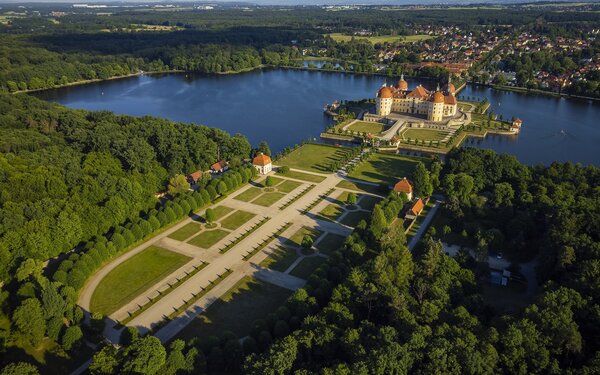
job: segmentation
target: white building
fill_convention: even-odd
[[[257,170],[259,174],[265,174],[269,173],[272,169],[272,162],[270,157],[266,155],[265,155],[261,152],[253,159],[252,163],[253,165]]]
[[[438,89],[434,92],[426,89],[420,85],[413,90],[409,92],[407,83],[402,77],[398,82],[396,86],[388,86],[385,84],[377,91],[376,106],[377,115],[382,116],[386,116],[393,112],[422,115],[425,115],[429,121],[443,121],[445,117],[454,116],[457,111],[457,100],[455,96],[455,87],[449,80],[445,94]]]

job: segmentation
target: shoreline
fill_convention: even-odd
[[[529,94],[545,96],[558,98],[573,99],[600,101],[600,98],[578,95],[571,95],[571,94],[548,91],[537,89],[529,89],[521,87],[515,86],[508,86],[468,82],[469,84],[491,88],[495,90],[509,92],[515,92],[521,94]]]

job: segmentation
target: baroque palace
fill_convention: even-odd
[[[455,96],[455,87],[449,80],[443,92],[438,87],[435,92],[426,89],[420,85],[410,92],[407,83],[402,76],[396,86],[389,86],[385,84],[378,90],[376,101],[376,114],[379,116],[387,116],[394,112],[418,115],[425,115],[428,121],[432,121],[437,122],[442,121],[447,117],[455,116],[457,112],[457,100]]]

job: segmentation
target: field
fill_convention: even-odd
[[[221,226],[227,229],[234,230],[250,220],[255,217],[255,214],[240,210],[235,212],[221,221]]]
[[[385,127],[382,123],[368,122],[361,121],[356,123],[355,123],[348,127],[348,129],[353,131],[357,131],[361,133],[366,132],[366,133],[377,134],[381,133],[384,129]]]
[[[214,229],[216,230],[211,230],[205,231],[200,234],[187,242],[190,244],[206,249],[210,248],[212,246],[228,235],[230,232],[219,229]]]
[[[200,315],[178,334],[177,338],[188,340],[197,336],[202,341],[211,336],[221,336],[225,331],[230,331],[240,338],[249,334],[253,321],[257,319],[264,319],[268,313],[274,312],[278,307],[284,304],[287,298],[291,295],[292,291],[249,277],[244,277],[236,285],[212,304],[204,313]]]
[[[325,220],[334,221],[344,212],[343,208],[341,208],[339,204],[334,204],[332,203],[327,206],[322,210],[319,212],[318,217]]]
[[[369,195],[364,195],[358,202],[358,206],[359,204],[361,208],[368,210],[372,210],[376,203],[380,201],[382,199],[380,198],[375,196]]]
[[[277,161],[277,165],[306,170],[321,173],[330,173],[329,167],[330,163],[335,161],[340,160],[343,148],[316,144],[306,144]]]
[[[328,35],[337,42],[341,41],[345,42],[349,41],[353,38],[367,40],[373,44],[382,43],[412,43],[424,40],[432,39],[432,36],[426,35],[416,35],[396,36],[392,35],[384,36],[374,36],[366,37],[345,35],[340,33],[333,33]]]
[[[291,266],[298,256],[295,249],[292,249],[284,247],[278,247],[276,250],[260,263],[260,266],[264,267],[278,271],[283,272],[290,266]]]
[[[288,193],[294,190],[302,184],[300,183],[295,181],[287,180],[282,183],[277,185],[277,190],[284,193]]]
[[[357,183],[350,181],[345,180],[340,182],[335,186],[342,188],[352,190],[359,192],[366,192],[374,194],[381,194],[382,192],[378,186],[376,186],[365,184]]]
[[[312,236],[313,240],[316,240],[322,233],[322,232],[316,229],[307,227],[303,227],[300,229],[286,241],[287,244],[291,246],[300,246],[303,238],[306,234]]]
[[[99,312],[105,315],[109,315],[132,300],[141,293],[189,261],[189,257],[154,246],[151,246],[120,264],[103,278],[96,288],[91,298],[90,307],[91,312]]]
[[[355,170],[348,175],[353,178],[376,183],[383,183],[390,185],[396,182],[401,178],[411,176],[415,166],[418,161],[422,161],[427,165],[428,161],[425,159],[389,154],[375,153],[367,160],[358,165]]]
[[[305,257],[290,273],[290,275],[298,277],[303,279],[307,279],[320,265],[326,261],[326,259],[320,256],[314,256],[310,257]]]
[[[405,139],[410,139],[414,140],[415,139],[429,141],[440,141],[444,139],[449,133],[445,131],[443,131],[432,129],[407,129],[400,135]]]
[[[223,206],[218,206],[213,208],[213,211],[215,215],[215,220],[219,220],[220,219],[232,211],[233,211],[233,209],[229,207]]]
[[[343,244],[345,240],[345,237],[333,233],[329,233],[324,237],[315,245],[320,252],[325,254],[329,254],[339,249]]]
[[[273,204],[283,198],[286,194],[277,192],[268,192],[270,193],[265,193],[256,199],[251,202],[251,203],[267,207],[271,206]]]
[[[361,220],[363,219],[367,220],[368,219],[370,215],[368,212],[362,211],[358,211],[354,212],[348,212],[340,222],[345,225],[352,227],[356,227]]]
[[[194,222],[187,224],[181,228],[174,232],[169,235],[168,237],[179,241],[183,241],[189,238],[201,230],[201,225],[198,224]]]
[[[290,171],[282,175],[293,179],[304,180],[304,181],[317,183],[321,182],[326,178],[325,176],[321,176],[295,171]]]
[[[246,202],[249,202],[259,196],[263,192],[260,188],[254,187],[250,187],[250,188],[246,190],[240,194],[234,197],[234,199]]]

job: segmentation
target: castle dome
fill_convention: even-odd
[[[443,94],[439,91],[436,91],[433,96],[433,102],[436,103],[444,103],[445,99]]]
[[[385,86],[378,91],[378,97],[381,98],[391,98],[393,97],[393,93],[391,89],[389,87]]]
[[[402,91],[407,91],[408,89],[408,85],[407,81],[405,81],[402,77],[397,83],[397,88]]]

